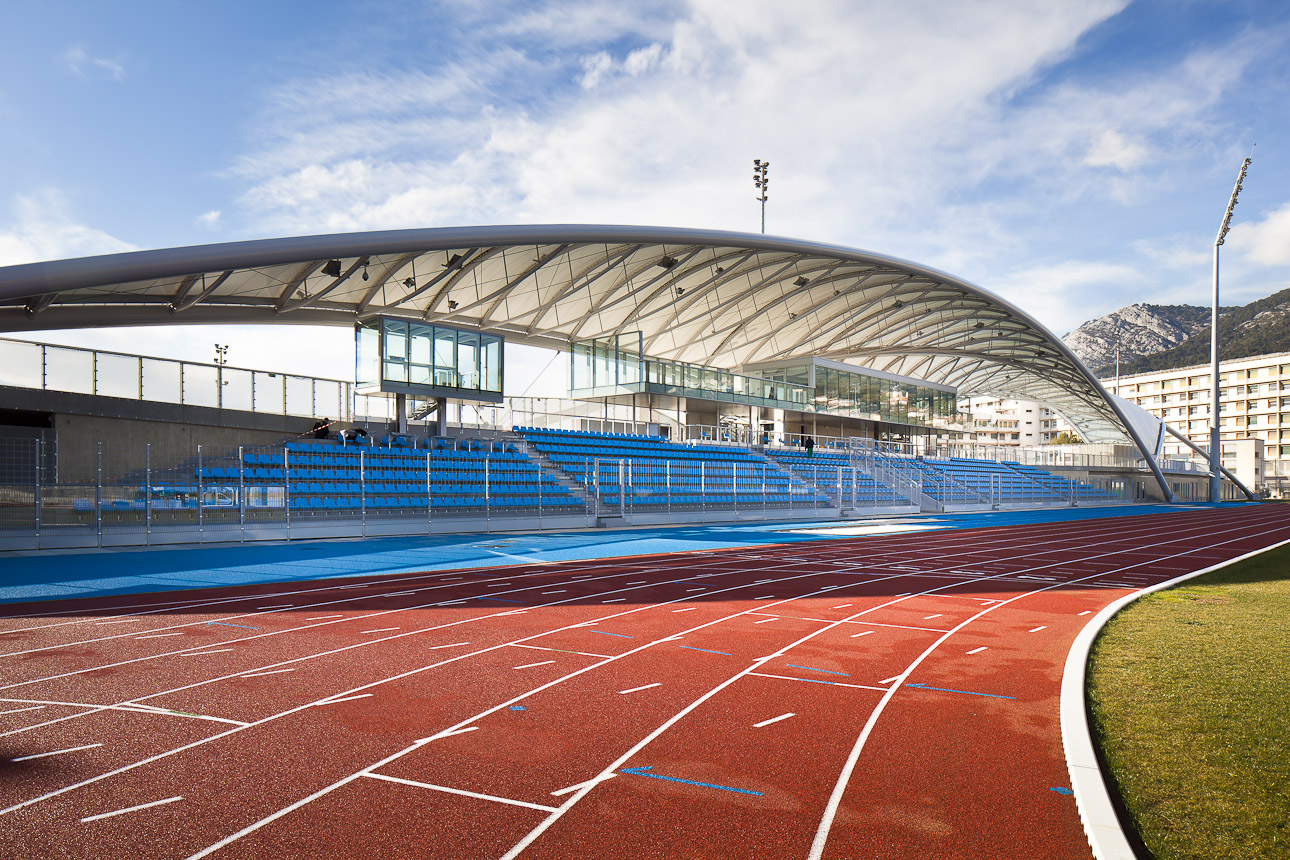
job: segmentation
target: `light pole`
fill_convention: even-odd
[[[1221,462],[1220,421],[1219,414],[1220,376],[1218,326],[1219,322],[1219,248],[1224,244],[1242,184],[1253,158],[1247,157],[1241,167],[1213,247],[1213,276],[1211,330],[1211,392],[1210,429],[1210,482],[1209,499],[1212,504],[1220,501]]]
[[[769,183],[768,174],[769,162],[754,158],[754,185],[761,195],[756,198],[761,204],[761,232],[765,234],[765,205],[768,198],[768,187]]]
[[[217,408],[222,409],[222,390],[224,386],[223,375],[223,371],[224,367],[227,363],[227,353],[230,346],[217,344],[214,345],[216,353],[214,361],[217,367]]]

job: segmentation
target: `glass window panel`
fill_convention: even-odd
[[[356,336],[356,380],[359,385],[367,386],[379,383],[380,375],[379,332],[376,322],[368,322],[359,324]]]
[[[45,347],[45,371],[46,389],[91,394],[93,389],[93,351],[70,349],[54,347]]]
[[[285,379],[286,401],[286,415],[313,416],[313,399],[312,380],[306,377],[288,376]]]
[[[277,414],[282,414],[285,406],[284,379],[281,375],[273,373],[254,372],[253,378],[255,411]],[[145,386],[148,379],[145,373]]]
[[[147,400],[176,403],[182,403],[182,392],[179,362],[144,358],[142,362],[142,398]]]
[[[428,367],[433,364],[432,349],[432,326],[412,323],[409,327],[409,363]]]
[[[253,408],[252,395],[252,371],[227,369],[223,371],[223,408],[250,412]]]
[[[183,403],[189,405],[212,407],[218,406],[218,371],[217,367],[189,364],[183,364],[182,368],[183,378]]]
[[[408,365],[401,361],[385,361],[384,366],[383,379],[391,382],[406,383],[408,380]]]
[[[571,366],[571,387],[576,390],[590,389],[592,382],[591,347],[586,343],[573,343],[570,354]]]
[[[457,380],[456,331],[451,329],[435,327],[433,331],[434,383],[439,386],[454,387],[458,386]]]
[[[479,334],[459,331],[457,335],[457,365],[458,387],[465,389],[479,389]]]
[[[408,323],[389,319],[383,321],[384,325],[384,358],[388,361],[406,361],[408,354]]]
[[[39,388],[41,384],[41,349],[39,345],[19,342],[0,342],[0,384],[11,386]]]
[[[99,353],[97,357],[97,393],[104,396],[139,399],[139,362],[136,357]]]
[[[484,335],[482,339],[481,366],[482,388],[487,391],[500,393],[502,389],[502,340],[496,336]]]

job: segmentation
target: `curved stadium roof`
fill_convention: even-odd
[[[1087,441],[1123,440],[1148,449],[1094,377],[1059,339],[1026,313],[982,288],[925,266],[856,249],[760,235],[673,228],[552,225],[422,229],[274,239],[127,253],[0,268],[0,331],[23,331],[113,325],[204,323],[297,323],[351,326],[359,317],[379,313],[488,329],[520,342],[561,347],[575,340],[639,331],[647,355],[733,369],[748,364],[814,355],[955,386],[967,394],[990,394],[1042,402],[1065,416]],[[340,260],[339,274],[323,273],[329,260]]]

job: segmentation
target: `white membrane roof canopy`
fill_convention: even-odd
[[[1020,309],[977,286],[935,269],[862,250],[762,235],[676,228],[581,225],[536,225],[420,229],[273,239],[126,253],[0,268],[0,330],[11,332],[118,325],[205,323],[292,323],[352,326],[359,317],[384,314],[499,332],[512,341],[561,348],[573,341],[638,331],[648,356],[727,368],[814,355],[957,387],[964,394],[988,394],[1042,402],[1065,416],[1086,441],[1129,441],[1144,446],[1100,384],[1058,338]]]

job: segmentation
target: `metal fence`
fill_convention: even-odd
[[[353,384],[344,381],[70,347],[40,344],[0,338],[0,385],[280,415],[308,416],[336,416],[345,421],[353,417]]]

